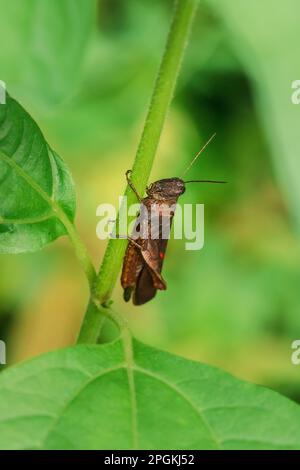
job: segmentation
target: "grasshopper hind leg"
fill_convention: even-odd
[[[124,287],[123,297],[125,302],[128,302],[131,298],[132,293],[134,289],[131,287],[126,287],[125,289]]]

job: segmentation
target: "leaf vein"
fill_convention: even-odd
[[[198,416],[203,424],[205,425],[210,434],[213,441],[218,449],[222,449],[221,443],[215,434],[214,430],[203,415],[203,410],[200,411],[195,405],[192,400],[183,393],[176,385],[171,383],[167,380],[159,375],[142,368],[136,365],[135,369],[140,372],[153,378],[167,386],[177,393],[182,398],[186,401]]]
[[[99,378],[116,371],[125,368],[123,363],[105,370],[98,374],[94,375],[82,384],[76,390],[72,395],[64,404],[60,411],[55,417],[54,421],[48,430],[46,434],[41,442],[39,447],[42,448],[44,447],[47,440],[57,425],[67,409],[70,405],[77,397],[82,391],[92,383]]]

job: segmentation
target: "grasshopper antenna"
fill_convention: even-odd
[[[195,156],[187,168],[184,172],[182,176],[183,176],[187,173],[198,158],[206,148],[213,139],[215,138],[216,134],[215,132],[206,143]]]
[[[187,181],[184,181],[185,185],[187,183],[212,183],[221,184],[225,184],[228,182],[226,181],[209,180],[191,180]]]

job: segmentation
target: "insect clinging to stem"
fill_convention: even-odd
[[[167,286],[161,274],[169,236],[165,236],[170,230],[175,212],[176,205],[179,197],[185,192],[185,185],[189,183],[226,183],[225,181],[205,180],[191,180],[185,181],[181,178],[177,177],[162,179],[155,182],[149,185],[146,190],[146,197],[141,197],[136,190],[130,178],[131,170],[126,171],[127,183],[136,195],[141,205],[141,209],[140,214],[135,224],[135,233],[139,233],[139,237],[133,238],[126,237],[129,241],[124,258],[121,279],[121,284],[124,290],[124,300],[129,301],[132,295],[133,305],[141,305],[152,299],[156,294],[156,290],[166,290]],[[186,170],[183,175],[185,175],[211,141],[215,137],[215,133],[195,156]]]

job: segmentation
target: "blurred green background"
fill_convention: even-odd
[[[151,180],[180,175],[196,152],[215,131],[217,137],[189,174],[190,178],[227,179],[229,185],[189,187],[181,202],[205,203],[205,248],[198,252],[184,251],[184,241],[170,241],[164,271],[169,290],[159,293],[151,303],[139,308],[123,303],[120,285],[114,291],[114,307],[127,316],[137,337],[148,343],[184,356],[219,366],[242,378],[269,386],[300,402],[300,366],[291,365],[291,342],[300,338],[300,237],[299,130],[300,107],[291,103],[292,82],[300,78],[298,40],[300,5],[298,0],[275,3],[271,0],[207,0],[201,2],[175,96],[158,151]],[[0,79],[4,80],[10,93],[23,104],[38,122],[50,144],[68,163],[76,182],[78,206],[77,219],[80,231],[98,267],[107,243],[96,238],[96,207],[103,202],[116,203],[125,186],[124,173],[132,164],[155,76],[167,34],[173,0],[0,0]],[[8,360],[10,364],[73,342],[88,299],[86,282],[66,239],[60,239],[42,252],[32,255],[0,256],[0,338],[8,341]]]

